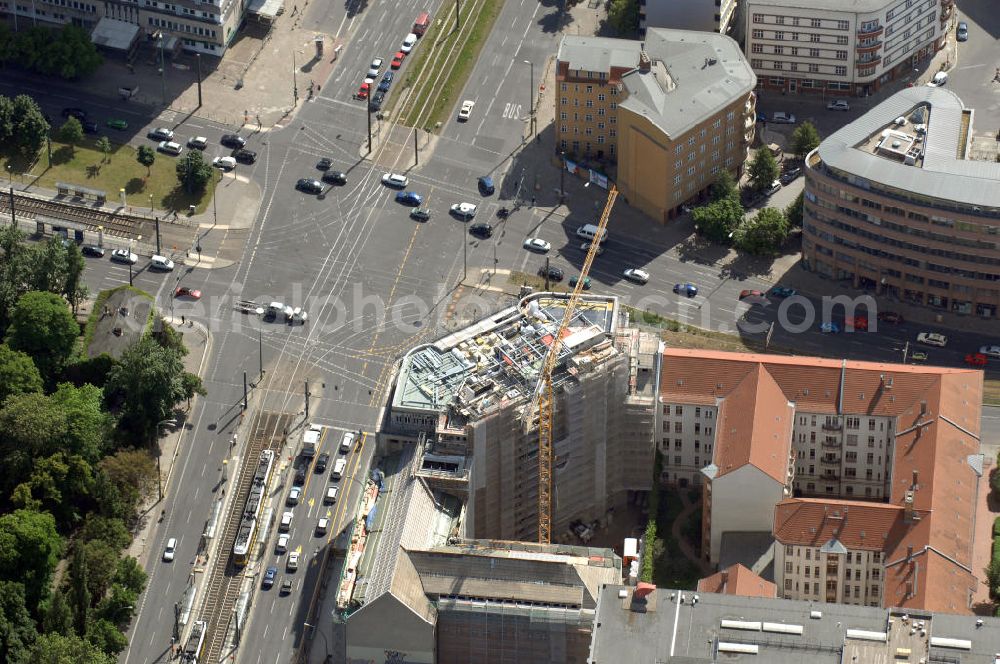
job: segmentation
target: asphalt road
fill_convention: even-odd
[[[1000,65],[1000,16],[995,3],[988,0],[965,0],[957,7],[958,21],[965,21],[969,27],[969,40],[958,44],[958,63],[949,75],[947,86],[959,95],[965,106],[975,110],[974,129],[977,134],[996,133],[1000,128],[1000,82],[993,81],[994,74]]]

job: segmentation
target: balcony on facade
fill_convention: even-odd
[[[825,431],[837,431],[841,430],[843,425],[840,420],[826,420],[822,425],[822,429]]]
[[[857,36],[860,38],[877,36],[883,33],[884,29],[884,25],[878,24],[877,25],[861,26],[857,29]]]
[[[871,43],[864,43],[858,42],[856,46],[856,51],[859,55],[871,53],[881,48],[883,44],[882,40],[877,40]]]
[[[822,448],[833,449],[839,449],[841,446],[841,442],[839,438],[826,438],[821,442]]]
[[[876,65],[880,63],[882,59],[882,55],[874,55],[863,59],[861,58],[856,60],[855,67],[860,68]]]
[[[835,455],[829,454],[825,454],[820,459],[820,464],[839,466],[841,462],[840,457]]]

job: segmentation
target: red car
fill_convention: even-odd
[[[367,80],[362,83],[356,96],[358,99],[363,100],[367,99],[370,91],[371,85]]]
[[[852,326],[855,331],[868,331],[868,320],[867,316],[856,316],[845,320],[846,326]]]
[[[406,54],[401,51],[397,51],[390,64],[391,69],[400,69],[402,62],[405,58]]]
[[[178,287],[175,292],[175,297],[188,297],[196,300],[201,298],[202,294],[200,290],[188,288],[189,287]]]
[[[764,298],[765,294],[759,290],[742,290],[739,295],[739,299],[742,300],[751,297],[757,297]]]

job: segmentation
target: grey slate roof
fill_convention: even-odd
[[[561,40],[557,58],[561,62],[568,62],[569,69],[600,72],[609,72],[612,67],[632,68],[638,65],[642,42],[631,40],[574,35],[568,35]]]
[[[645,52],[652,61],[662,61],[675,87],[666,92],[651,71],[634,70],[621,77],[629,97],[619,104],[621,108],[646,117],[673,139],[754,89],[757,78],[736,42],[730,37],[716,33],[655,28],[648,30],[645,43]]]
[[[836,0],[832,2],[828,0],[749,0],[754,5],[772,6],[782,8],[798,8],[814,10],[822,10],[826,12],[855,12],[859,13],[880,12],[892,5],[899,4],[894,0]]]
[[[956,94],[945,88],[925,86],[904,89],[888,98],[857,120],[840,129],[822,142],[818,149],[821,160],[832,167],[855,175],[862,179],[922,195],[984,208],[1000,208],[1000,163],[959,159],[958,154],[964,106]],[[910,166],[855,148],[870,136],[880,133],[899,116],[906,115],[916,107],[923,104],[930,107],[926,134],[923,166]]]

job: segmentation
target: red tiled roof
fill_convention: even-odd
[[[849,550],[863,550],[884,551],[889,542],[895,543],[902,539],[907,529],[903,522],[904,511],[901,506],[879,503],[830,499],[792,498],[783,500],[776,505],[773,534],[780,544],[819,547],[836,538]]]
[[[777,588],[775,584],[764,579],[739,563],[737,563],[727,568],[710,576],[700,579],[697,586],[698,592],[708,592],[749,597],[760,597],[773,598],[777,597]]]

